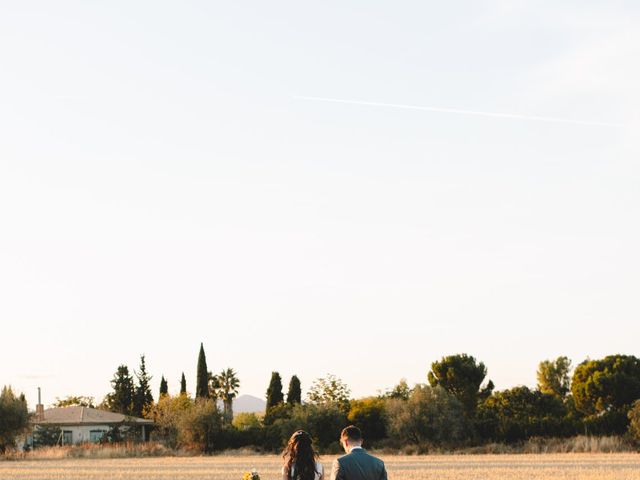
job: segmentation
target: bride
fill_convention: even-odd
[[[313,441],[309,433],[302,430],[297,430],[291,437],[283,453],[284,465],[282,470],[283,480],[324,480],[324,472],[322,464],[318,460],[318,455],[313,448]]]

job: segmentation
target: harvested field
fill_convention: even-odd
[[[549,454],[545,455],[438,455],[430,456],[383,456],[388,468],[390,478],[400,480],[486,480],[497,479],[548,480],[552,479],[573,480],[640,480],[640,454]],[[280,459],[275,456],[228,456],[178,458],[174,457],[123,459],[73,459],[12,461],[0,462],[0,479],[38,480],[115,479],[157,480],[161,479],[192,480],[200,479],[217,480],[241,479],[243,472],[254,467],[259,471],[263,480],[279,480]],[[322,461],[328,471],[333,457],[323,457]]]

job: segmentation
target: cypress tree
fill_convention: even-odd
[[[282,383],[280,374],[277,372],[272,372],[272,374],[269,386],[267,390],[267,399],[266,410],[267,412],[274,407],[284,402],[284,397],[282,389]]]
[[[138,384],[135,389],[134,406],[133,412],[135,416],[143,417],[146,410],[152,405],[154,400],[151,391],[150,382],[152,378],[147,372],[146,367],[145,357],[143,354],[140,358],[140,364],[139,371],[135,372],[138,382]]]
[[[182,374],[180,384],[180,394],[182,395],[186,395],[187,393],[186,379],[183,371]]]
[[[296,404],[301,404],[301,384],[299,379],[295,374],[290,380],[288,392],[287,397],[287,403],[292,406]]]
[[[168,384],[163,375],[161,378],[160,386],[159,397],[161,397],[165,395],[168,395]]]
[[[197,365],[197,376],[196,389],[195,394],[196,398],[209,398],[209,372],[207,366],[206,358],[203,346],[201,342]]]

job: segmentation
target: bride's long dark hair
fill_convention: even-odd
[[[316,465],[318,456],[313,447],[313,441],[309,433],[302,430],[298,430],[291,436],[283,453],[283,457],[285,461],[285,473],[287,477],[293,480],[314,480],[316,473]]]

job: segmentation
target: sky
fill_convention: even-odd
[[[26,394],[32,409],[41,386],[45,405],[67,395],[105,396],[118,364],[135,369],[144,353],[156,394],[161,374],[175,393],[183,370],[193,392],[198,348],[203,341],[211,371],[234,367],[241,380],[240,393],[263,397],[272,371],[299,376],[305,391],[315,379],[331,372],[347,382],[354,396],[373,395],[405,378],[410,384],[425,382],[431,361],[463,351],[484,362],[497,388],[534,384],[538,361],[567,354],[575,363],[615,353],[640,355],[640,252],[639,206],[640,4],[630,1],[289,2],[35,1],[0,2],[0,382]]]

